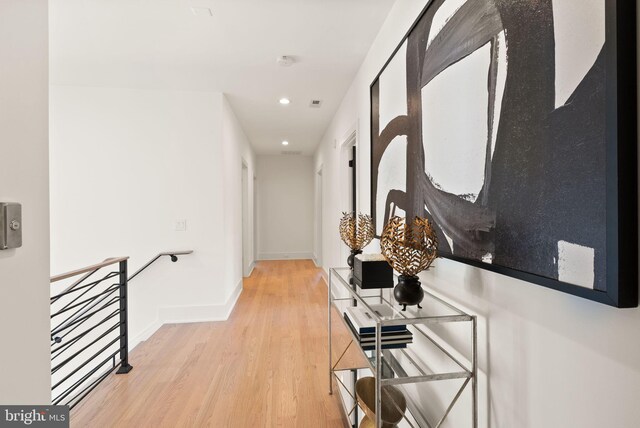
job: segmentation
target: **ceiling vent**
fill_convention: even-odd
[[[310,107],[315,108],[317,108],[321,107],[322,103],[322,101],[320,100],[311,100],[310,105]]]
[[[295,58],[291,56],[281,56],[276,59],[277,64],[284,67],[288,67],[292,66],[295,62]]]
[[[300,155],[303,153],[300,151],[294,151],[286,150],[281,152],[282,155],[291,155],[295,156]]]

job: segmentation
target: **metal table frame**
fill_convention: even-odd
[[[350,300],[355,305],[360,304],[369,309],[375,317],[376,327],[374,361],[370,361],[365,352],[358,346],[368,362],[368,367],[357,367],[344,370],[353,370],[357,374],[358,369],[370,369],[375,378],[376,393],[375,426],[378,428],[382,426],[381,417],[382,400],[381,393],[381,386],[453,379],[466,379],[436,425],[431,425],[425,416],[421,414],[419,404],[412,401],[411,397],[406,397],[409,411],[417,413],[418,425],[433,428],[440,427],[466,388],[470,383],[472,394],[472,428],[478,427],[477,379],[477,316],[468,314],[424,289],[426,299],[432,299],[452,311],[452,315],[429,315],[424,308],[425,316],[409,317],[402,311],[396,311],[400,317],[392,319],[383,319],[373,312],[366,299],[376,298],[382,304],[386,304],[395,309],[393,303],[383,296],[383,289],[379,289],[379,295],[361,295],[356,286],[350,284],[340,273],[350,273],[349,268],[331,268],[329,272],[328,305],[329,392],[333,395],[333,380],[334,376],[348,392],[348,388],[338,379],[336,367],[353,342],[358,343],[358,339],[348,327],[352,339],[334,364],[332,356],[332,307],[339,309],[334,302]],[[389,350],[382,350],[382,326],[412,325],[415,331],[426,338],[449,358],[460,367],[460,371],[445,373],[428,373],[421,369],[419,363],[404,349],[399,350],[421,373],[416,376],[409,376]],[[469,322],[471,326],[471,367],[467,367],[457,359],[439,343],[424,329],[420,329],[418,325],[437,324],[451,322]],[[333,298],[334,281],[349,293],[350,297],[340,298]],[[399,377],[383,378],[383,364],[387,364]],[[347,421],[353,409],[348,414],[341,397]],[[354,391],[353,397],[356,410],[358,406]],[[413,423],[406,419],[412,427]]]

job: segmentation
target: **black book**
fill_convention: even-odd
[[[386,344],[382,343],[382,349],[397,349],[406,348],[408,343],[396,344]],[[375,350],[375,345],[362,345],[362,348],[364,351]]]
[[[382,345],[397,345],[411,343],[412,341],[412,333],[405,329],[404,331],[382,332]],[[375,346],[375,333],[358,334],[355,328],[346,314],[343,315],[347,325],[359,341],[362,346]]]

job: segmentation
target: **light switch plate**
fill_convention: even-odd
[[[22,209],[21,204],[0,202],[0,250],[5,250],[14,248],[18,248],[22,246]]]
[[[179,219],[181,220],[176,220],[175,225],[175,231],[185,232],[187,228],[187,220],[185,219]]]

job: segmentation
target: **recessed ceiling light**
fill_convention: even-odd
[[[290,104],[290,100],[287,98],[281,98],[279,101],[280,104],[285,105],[286,105]]]
[[[289,145],[289,142],[285,140],[286,141],[282,141],[282,145],[285,146]]]

